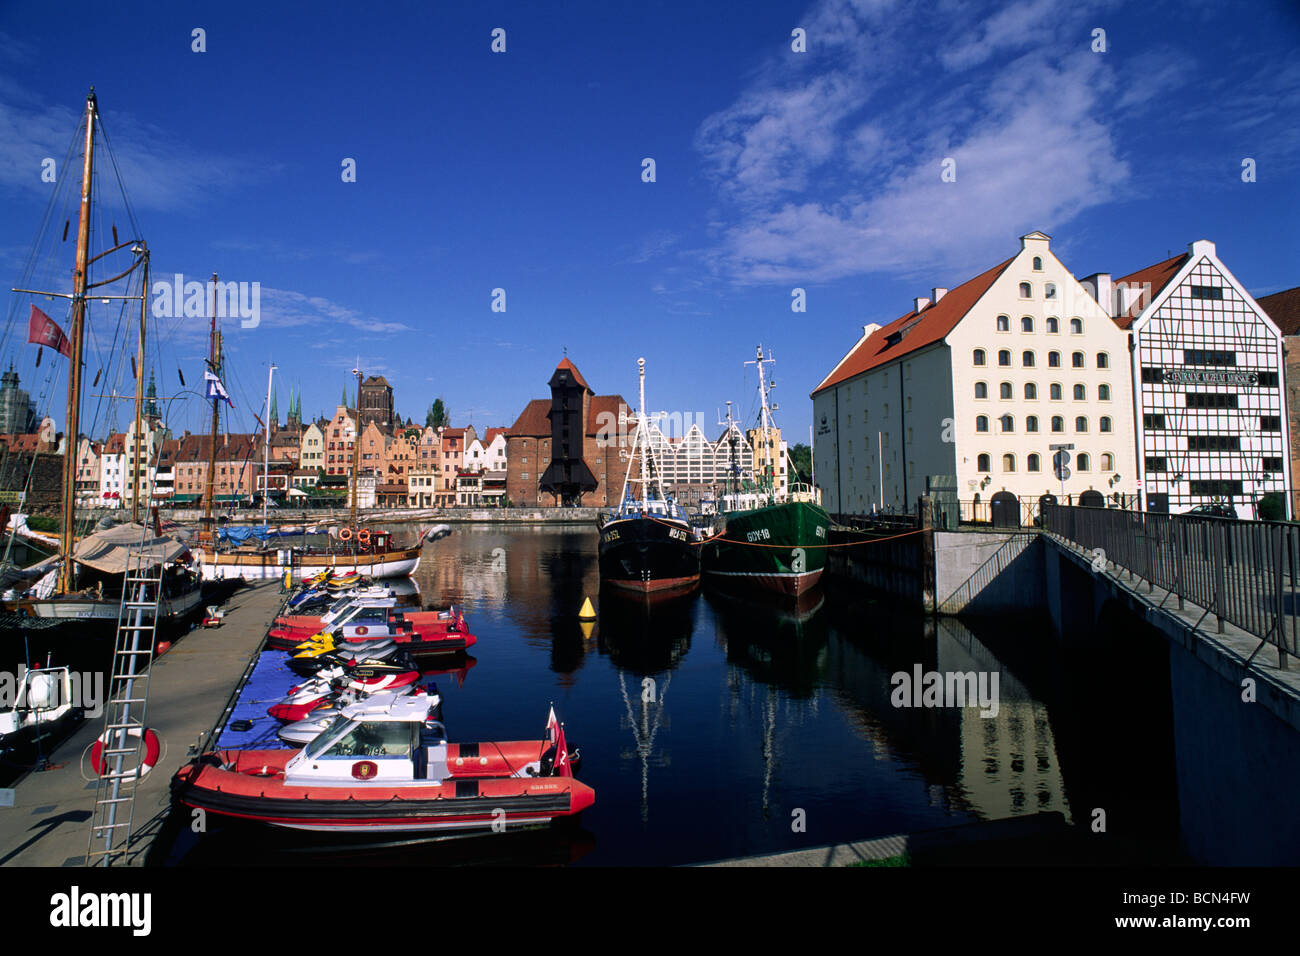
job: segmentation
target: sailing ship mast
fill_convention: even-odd
[[[87,97],[85,120],[85,146],[72,305],[72,321],[70,333],[71,354],[69,368],[67,423],[65,431],[63,481],[63,523],[61,531],[61,551],[63,558],[59,573],[58,593],[67,593],[73,589],[74,577],[72,556],[74,548],[76,467],[78,459],[76,445],[78,433],[83,336],[89,261],[89,238],[93,169],[94,129],[97,113],[97,101],[92,87]]]
[[[200,533],[200,542],[215,544],[213,509],[215,492],[216,453],[219,422],[219,395],[213,390],[209,458],[205,483],[204,510]],[[220,333],[217,328],[217,306],[216,301],[218,277],[215,272],[212,277],[212,308],[210,324],[210,353],[208,364],[212,372],[219,380],[221,373]]]
[[[142,242],[139,247],[143,270],[140,319],[137,353],[132,479],[132,523],[140,523],[140,469],[141,459],[140,448],[142,436],[143,413],[143,377],[145,354],[145,344],[149,279],[149,252],[146,244]]]
[[[263,525],[267,527],[268,519],[269,475],[269,462],[271,431],[273,425],[278,425],[278,422],[273,422],[270,413],[271,403],[272,381],[273,373],[277,366],[272,363],[268,371],[268,384],[266,405],[268,418],[265,427],[264,464],[264,478],[262,494],[263,502],[262,512],[263,516]]]
[[[354,456],[352,472],[351,503],[351,513],[350,522],[354,532],[358,527],[357,513],[358,509],[358,481],[360,462],[360,442],[361,438],[360,407],[360,397],[361,375],[359,364],[353,371],[357,381],[356,406],[356,416],[354,422]]]

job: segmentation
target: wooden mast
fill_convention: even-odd
[[[209,457],[205,483],[204,510],[199,540],[204,543],[215,544],[213,509],[215,497],[215,483],[217,438],[219,425],[219,396],[213,388]],[[212,277],[212,307],[210,329],[210,354],[208,363],[212,374],[220,378],[221,369],[220,354],[220,334],[217,329],[217,306],[216,301],[218,277],[215,272]]]
[[[80,384],[88,275],[90,218],[93,169],[94,127],[97,114],[97,100],[92,86],[87,97],[85,119],[85,146],[72,305],[72,321],[70,333],[71,353],[69,368],[67,423],[65,431],[63,473],[63,519],[60,548],[63,558],[59,572],[58,593],[67,593],[73,589],[74,580],[73,561],[75,521],[75,485],[78,455]]]
[[[141,307],[138,339],[133,452],[132,499],[132,523],[140,523],[140,481],[143,396],[143,377],[145,354],[146,323],[148,307],[149,273],[149,250],[144,243],[142,256],[143,266],[143,282],[141,292]]]
[[[358,507],[358,480],[359,474],[361,430],[360,417],[360,397],[361,373],[358,367],[353,370],[357,380],[356,407],[356,415],[354,421],[354,457],[352,473],[351,506],[351,525],[355,533],[358,527],[357,513]]]

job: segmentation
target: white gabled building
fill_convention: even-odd
[[[1132,390],[1127,361],[1127,336],[1050,250],[1050,237],[1034,231],[1022,237],[1019,253],[951,290],[937,288],[889,325],[866,325],[857,343],[813,391],[815,474],[825,508],[835,515],[865,514],[877,510],[912,511],[931,477],[955,477],[959,499],[986,502],[1001,491],[1031,503],[1047,494],[1068,500],[1130,504],[1136,491]],[[1068,478],[1054,474],[1052,444],[1071,444]]]
[[[1290,518],[1291,480],[1288,464],[1288,418],[1284,388],[1285,363],[1282,332],[1218,258],[1213,241],[1201,240],[1189,244],[1187,252],[1113,281],[1107,273],[1089,277],[1083,282],[1132,336],[1131,374],[1136,392],[1136,444],[1131,466],[1141,473],[1145,506],[1152,511],[1178,513],[1216,501],[1230,505],[1240,518],[1255,518],[1257,501],[1268,492],[1282,494]]]

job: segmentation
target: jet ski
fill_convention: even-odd
[[[292,688],[284,699],[268,708],[268,715],[279,720],[292,722],[302,719],[329,699],[346,690],[360,697],[381,691],[396,690],[411,687],[420,677],[420,672],[413,666],[398,670],[385,664],[370,665],[363,663],[352,667],[342,665],[328,668],[309,680]]]
[[[301,747],[309,743],[332,723],[339,714],[361,698],[354,692],[344,692],[325,700],[304,718],[281,728],[277,734],[282,741]],[[365,698],[373,704],[409,694],[414,696],[427,695],[429,699],[429,716],[431,720],[442,721],[442,700],[437,691],[437,684],[432,684],[428,689],[418,686],[381,691],[369,695]]]
[[[171,789],[176,802],[209,813],[295,829],[326,832],[468,831],[541,825],[577,815],[595,803],[595,790],[572,777],[578,754],[567,745],[563,728],[552,715],[542,740],[449,743],[442,723],[431,717],[427,697],[407,695],[391,699],[362,701],[345,708],[326,729],[301,750],[221,750],[204,753],[176,772]]]

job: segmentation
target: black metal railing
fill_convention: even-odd
[[[1286,668],[1286,654],[1300,654],[1300,621],[1297,617],[1297,574],[1300,570],[1300,526],[1292,524],[1054,505],[1043,508],[1043,529],[1091,552],[1097,570],[1110,565],[1148,583],[1148,590],[1160,588],[1176,598],[1180,611],[1188,600],[1216,618],[1219,633],[1227,622],[1278,648],[1280,666]]]

